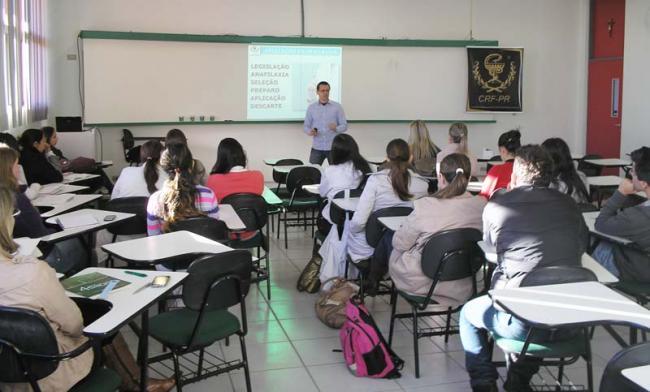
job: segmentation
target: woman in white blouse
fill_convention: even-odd
[[[386,150],[388,159],[384,170],[369,176],[363,192],[360,197],[358,205],[350,224],[350,232],[347,244],[348,248],[348,253],[354,262],[372,257],[374,250],[366,241],[365,232],[366,223],[373,212],[384,208],[401,206],[412,207],[414,199],[427,195],[428,183],[421,177],[409,169],[411,162],[411,156],[408,144],[403,139],[393,139],[388,145]]]
[[[162,187],[168,176],[164,171],[159,164],[161,153],[163,148],[160,142],[155,140],[150,140],[142,145],[140,152],[140,159],[143,164],[137,167],[127,167],[123,169],[115,184],[111,195],[111,199],[130,197],[147,197]]]
[[[360,154],[358,145],[354,139],[350,135],[343,133],[336,136],[333,141],[329,159],[331,163],[325,170],[322,176],[319,189],[321,197],[329,199],[322,211],[322,216],[331,226],[332,222],[330,218],[330,204],[334,196],[342,190],[358,188],[365,179],[365,175],[371,172],[369,164]],[[319,231],[325,224],[321,223],[319,227]]]

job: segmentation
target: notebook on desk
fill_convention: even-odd
[[[79,227],[93,225],[99,223],[93,214],[71,214],[57,217],[56,220],[57,223],[61,228],[66,229]]]

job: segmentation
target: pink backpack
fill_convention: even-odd
[[[398,378],[402,376],[399,372],[405,363],[389,347],[368,311],[361,301],[358,296],[354,296],[347,302],[345,312],[347,318],[339,333],[345,360],[350,371],[357,377],[388,378]]]

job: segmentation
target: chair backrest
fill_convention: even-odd
[[[137,216],[130,218],[108,228],[108,231],[113,234],[122,235],[147,234],[147,227],[146,218],[147,214],[146,209],[148,201],[148,197],[128,197],[124,198],[111,199],[104,208],[109,211],[128,213],[132,213]]]
[[[184,230],[203,236],[212,240],[222,242],[228,240],[228,230],[226,224],[222,221],[205,216],[198,216],[177,221],[170,225],[170,231],[180,231]]]
[[[372,247],[376,247],[381,239],[386,229],[379,221],[378,218],[382,217],[401,216],[408,216],[414,209],[410,207],[388,207],[375,211],[370,215],[366,224],[365,233],[367,243]]]
[[[50,360],[44,360],[31,357],[24,354],[59,355],[56,338],[47,320],[37,312],[26,309],[1,306],[0,311],[0,364],[0,382],[27,382],[31,379],[36,380],[46,377],[54,372],[58,366],[58,362]]]
[[[644,343],[628,347],[614,355],[609,361],[604,371],[599,388],[600,392],[634,392],[645,391],[640,387],[634,387],[632,382],[626,379],[622,374],[622,370],[640,366],[650,365],[650,341]]]
[[[360,197],[363,191],[363,188],[358,188],[356,189],[350,189],[349,192],[349,197]],[[333,199],[337,199],[344,198],[345,196],[345,190],[342,190],[338,192],[333,196]]]
[[[274,166],[286,166],[303,165],[303,161],[302,161],[298,159],[286,158],[288,159],[282,159],[278,160]],[[272,176],[273,180],[277,183],[283,183],[286,177],[286,173],[280,173],[275,170],[272,171]]]
[[[252,254],[245,250],[234,250],[227,252],[204,256],[197,259],[186,269],[189,274],[183,284],[183,300],[186,307],[196,311],[200,311],[206,298],[205,310],[225,309],[239,303],[242,295],[246,295],[249,291],[252,268]],[[222,279],[229,275],[233,275],[239,278],[239,282],[235,279]]]
[[[577,203],[577,207],[580,213],[591,212],[593,212],[598,211],[598,208],[592,204],[590,203]]]
[[[443,231],[432,235],[427,242],[422,251],[421,266],[424,275],[435,281],[451,281],[473,276],[480,268],[483,263],[482,252],[476,243],[483,238],[480,230],[469,228],[461,228]]]
[[[231,205],[246,227],[247,231],[261,230],[267,223],[268,219],[266,202],[262,196],[250,193],[235,193],[237,194],[232,194],[221,200],[222,204],[227,204]]]
[[[496,155],[492,156],[489,160],[490,161],[502,161],[502,159],[500,155]]]
[[[577,170],[582,171],[587,177],[594,176],[600,176],[602,172],[602,167],[585,162],[585,160],[592,159],[601,159],[603,156],[596,154],[588,154],[581,158],[578,162]]]
[[[295,193],[295,197],[313,197],[315,196],[302,189],[302,185],[319,184],[321,180],[321,173],[319,169],[309,166],[303,166],[291,169],[286,178],[286,188],[289,193]]]
[[[590,270],[582,267],[570,266],[549,266],[551,267],[536,268],[529,272],[524,278],[521,283],[520,287],[527,287],[545,285],[571,283],[591,281],[596,281],[598,280],[595,274]]]

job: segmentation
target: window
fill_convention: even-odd
[[[32,122],[39,121],[47,118],[47,97],[45,53],[45,41],[43,21],[43,0],[0,0],[1,25],[2,31],[0,50],[0,131],[26,125]]]

